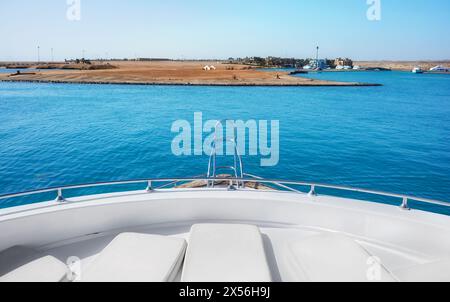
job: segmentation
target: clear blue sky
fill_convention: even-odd
[[[54,48],[55,59],[80,57],[84,48],[88,57],[119,57],[220,58],[243,56],[265,56],[312,57],[317,44],[321,46],[321,57],[347,56],[356,59],[450,59],[450,0],[381,0],[382,8],[381,21],[373,22],[367,20],[366,13],[368,6],[364,0],[175,0],[81,0],[81,21],[71,22],[66,19],[67,4],[65,0],[0,0],[0,60],[36,60],[37,46],[41,47],[42,60],[50,59],[50,49]]]

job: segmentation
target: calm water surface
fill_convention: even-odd
[[[23,72],[21,73],[28,72],[35,72],[39,70],[35,69],[10,69],[0,68],[0,73],[6,73],[10,74],[15,73],[18,71]]]
[[[280,163],[277,167],[261,168],[259,157],[245,157],[245,171],[266,177],[321,182],[375,189],[450,201],[450,75],[420,75],[398,72],[358,72],[354,73],[323,73],[306,75],[315,78],[348,81],[383,83],[383,87],[332,88],[308,87],[278,88],[250,87],[238,88],[96,85],[0,83],[0,194],[76,183],[156,177],[184,177],[206,173],[208,157],[175,157],[171,151],[171,141],[175,135],[170,131],[172,123],[179,119],[193,120],[193,113],[201,110],[205,119],[280,120]],[[0,208],[38,201],[33,199],[0,200]]]

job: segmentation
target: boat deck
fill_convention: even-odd
[[[415,210],[406,211],[397,206],[386,205],[328,196],[315,196],[297,193],[246,189],[232,191],[222,188],[210,189],[172,189],[153,192],[140,191],[71,198],[62,202],[51,202],[6,210],[0,216],[0,250],[21,246],[37,250],[40,254],[52,256],[65,264],[74,257],[80,260],[81,276],[101,257],[104,251],[118,235],[126,233],[148,234],[185,239],[189,255],[193,226],[209,224],[256,226],[262,242],[260,250],[265,256],[272,281],[413,281],[450,280],[450,240],[448,236],[450,225],[449,217]],[[372,280],[369,273],[375,268],[384,272],[383,280]],[[226,246],[229,254],[239,254],[245,244]],[[174,281],[182,281],[183,268],[182,264],[177,272]],[[125,259],[128,255],[119,253],[117,261]],[[191,253],[203,252],[204,245]],[[143,267],[149,266],[147,259],[142,262]],[[224,238],[233,239],[232,235],[225,234]],[[219,261],[212,252],[212,261]],[[0,255],[0,262],[9,262]]]

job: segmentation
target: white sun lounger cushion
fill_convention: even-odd
[[[271,274],[267,261],[262,238],[259,230],[256,226],[240,225],[206,224],[201,224],[192,226],[182,277],[183,282],[271,282]]]
[[[383,267],[378,258],[372,256],[355,241],[348,237],[336,234],[323,234],[314,236],[289,244],[288,249],[290,253],[291,275],[291,281],[302,282],[368,282],[375,281],[392,282],[397,280]]]
[[[115,238],[95,259],[93,262],[82,275],[80,281],[85,282],[168,282],[173,281],[177,274],[183,260],[186,248],[186,242],[184,239],[153,235],[133,233],[123,233]]]
[[[69,268],[59,260],[52,256],[43,255],[36,251],[22,247],[14,247],[0,253],[0,282],[59,282],[65,280]]]

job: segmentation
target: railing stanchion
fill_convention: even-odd
[[[57,191],[56,203],[57,202],[64,202],[65,200],[64,196],[63,198],[62,190],[60,187]]]
[[[309,193],[308,192],[308,196],[313,197],[317,196],[316,189],[315,190],[315,185],[311,185],[311,189]]]
[[[147,186],[146,191],[149,192],[149,193],[154,191],[152,185],[152,181],[148,181],[148,185]]]
[[[406,197],[404,197],[402,202],[401,209],[406,210],[410,210],[410,208],[408,202],[408,198]]]
[[[233,179],[232,181],[231,179],[228,187],[228,191],[236,191],[237,189],[234,184]]]

